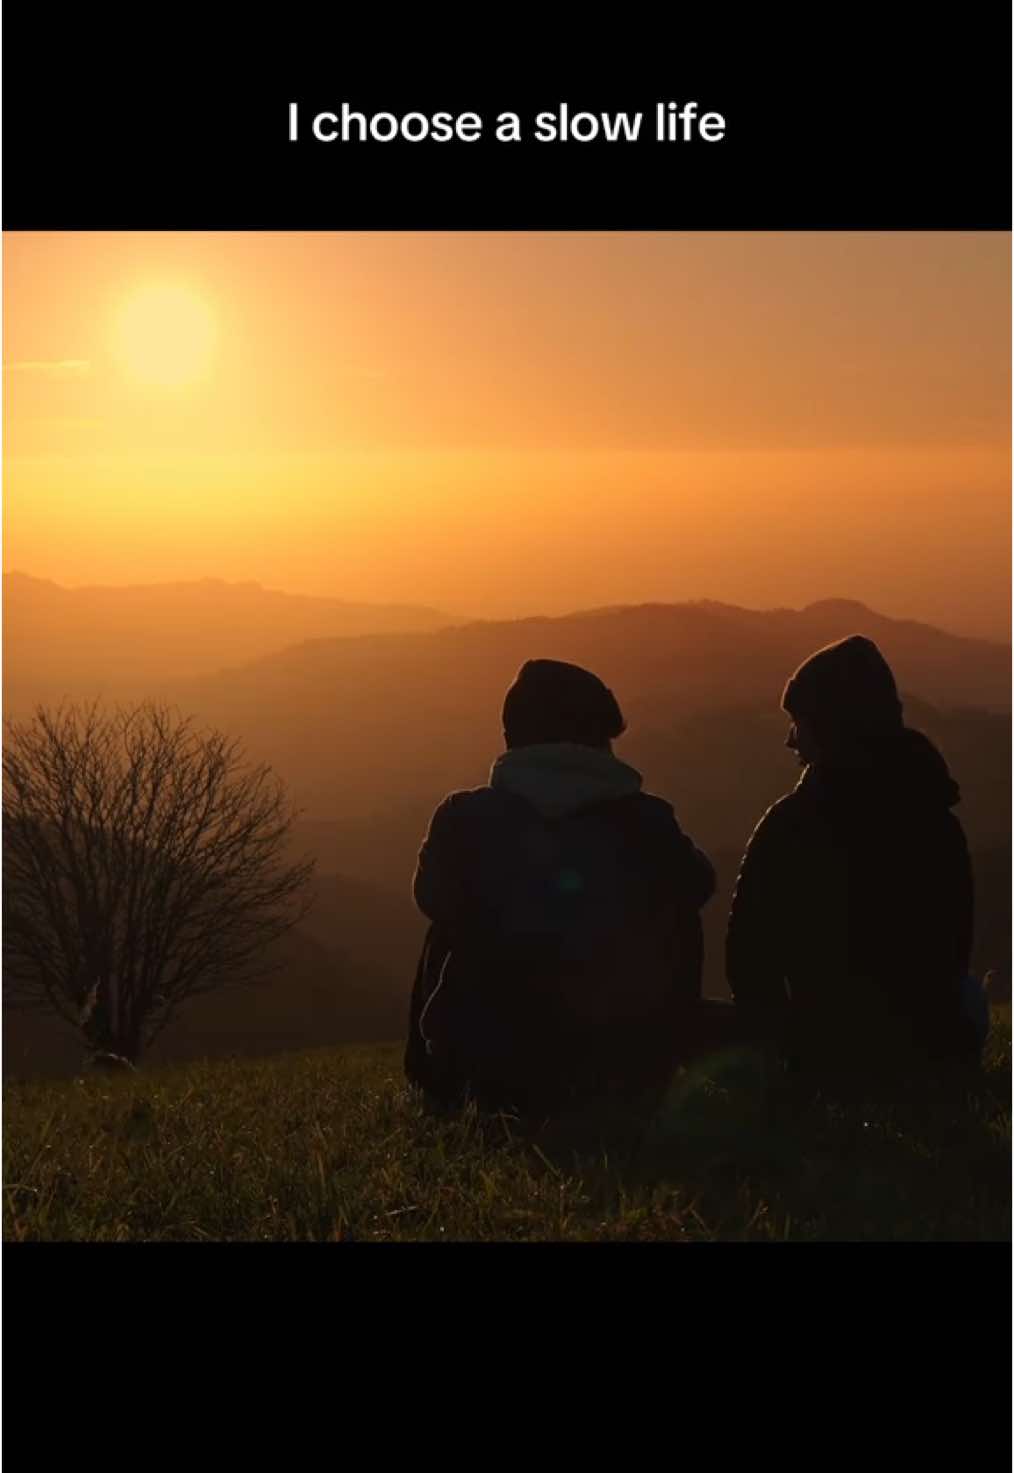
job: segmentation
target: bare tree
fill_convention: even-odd
[[[107,714],[97,705],[37,709],[31,721],[7,723],[3,759],[4,990],[13,1000],[55,1012],[78,1029],[94,1054],[116,1055],[133,1062],[191,997],[268,971],[267,948],[301,916],[313,862],[286,858],[293,812],[271,768],[249,764],[237,742],[216,731],[204,731],[164,707],[147,704]]]

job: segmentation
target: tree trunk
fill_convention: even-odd
[[[82,1027],[83,1036],[88,1047],[87,1061],[89,1066],[100,1067],[95,1061],[107,1061],[102,1067],[113,1068],[117,1067],[134,1068],[140,1049],[138,1032],[116,1007],[115,984],[102,983],[97,987],[93,1004]]]

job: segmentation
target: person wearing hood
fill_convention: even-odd
[[[450,794],[436,809],[420,852],[413,884],[415,902],[431,922],[413,993],[404,1069],[432,1097],[455,1103],[469,1094],[486,1106],[539,1109],[605,1090],[637,1091],[667,1080],[674,1063],[679,1009],[700,995],[702,946],[699,910],[714,892],[715,874],[709,859],[684,835],[668,802],[642,791],[642,776],[611,751],[626,725],[614,695],[593,673],[571,664],[541,658],[525,663],[506,695],[502,716],[506,751],[493,762],[488,785]]]
[[[875,643],[856,634],[817,651],[797,669],[785,686],[781,703],[791,722],[787,743],[804,768],[796,788],[768,809],[750,839],[736,885],[727,929],[727,979],[745,1026],[780,1043],[798,1060],[870,1065],[900,1073],[916,1059],[977,1058],[988,1024],[980,989],[969,975],[973,920],[973,878],[964,831],[953,810],[961,794],[940,753],[924,734],[906,726],[894,676]]]

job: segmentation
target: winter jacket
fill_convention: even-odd
[[[715,889],[712,865],[681,830],[669,803],[641,791],[641,775],[606,751],[564,742],[511,749],[496,760],[487,786],[452,794],[436,809],[420,853],[413,886],[416,903],[432,922],[413,996],[405,1070],[432,1092],[456,1095],[466,1084],[476,1094],[537,1098],[594,1088],[607,1078],[631,1083],[671,1067],[675,1019],[680,1000],[699,996],[702,954],[699,909]]]
[[[952,809],[960,795],[939,753],[922,734],[906,728],[879,759],[861,768],[806,768],[795,790],[769,808],[749,841],[734,894],[727,935],[727,976],[738,1008],[762,1031],[788,1039],[806,1054],[893,1054],[907,1043],[933,1056],[965,1051],[969,1043],[959,1000],[972,945],[973,883],[965,835]]]

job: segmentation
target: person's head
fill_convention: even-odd
[[[903,731],[903,710],[892,671],[876,645],[864,636],[854,635],[820,649],[801,664],[786,684],[781,705],[793,721],[785,744],[797,753],[802,763],[861,764],[871,759],[884,745]]]
[[[525,662],[507,693],[502,714],[505,743],[508,749],[539,744],[565,742],[609,750],[611,742],[625,730],[625,722],[614,695],[597,676],[579,666],[554,660],[537,659]]]

